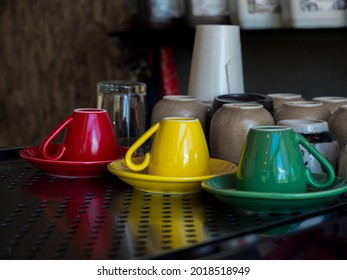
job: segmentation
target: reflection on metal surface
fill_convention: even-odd
[[[162,195],[147,193],[135,190],[118,180],[113,175],[98,178],[84,179],[72,179],[47,176],[22,161],[16,161],[0,165],[0,259],[143,259],[166,258],[217,258],[230,257],[264,239],[269,240],[287,234],[286,225],[281,222],[292,217],[272,216],[268,220],[259,215],[248,215],[236,212],[227,204],[221,202],[206,192],[182,195]],[[301,231],[324,222],[316,219],[302,223],[296,230]],[[250,256],[256,257],[252,251]]]
[[[113,201],[112,206],[114,217],[120,217],[120,213],[126,214],[126,219],[124,219],[124,223],[128,229],[128,236],[132,236],[132,240],[136,245],[135,256],[143,255],[146,252],[152,254],[162,251],[170,250],[195,244],[206,240],[207,234],[204,229],[205,217],[200,195],[199,194],[191,195],[161,195],[145,193],[137,190],[132,190],[125,201],[120,197],[116,196]]]

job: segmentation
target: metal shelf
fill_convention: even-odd
[[[230,206],[221,202],[206,192],[189,195],[159,195],[138,191],[123,183],[112,175],[97,178],[83,179],[59,178],[46,175],[18,158],[18,149],[0,150],[0,158],[8,160],[0,162],[0,259],[118,259],[213,258],[233,255],[242,252],[256,243],[284,236],[296,225],[315,216],[331,217],[330,212],[344,208],[347,202],[343,196],[340,201],[314,213],[295,213],[289,216],[271,215],[266,217],[235,212]]]

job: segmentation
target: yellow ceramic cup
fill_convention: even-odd
[[[148,167],[148,174],[160,176],[181,177],[190,177],[201,176],[209,174],[209,152],[205,136],[200,121],[196,118],[168,117],[155,124],[148,130],[130,147],[125,156],[124,162],[129,169],[135,171],[140,171]],[[137,164],[132,161],[132,155],[146,140],[150,138],[154,133],[155,135],[150,152],[145,154],[144,159],[141,163]]]

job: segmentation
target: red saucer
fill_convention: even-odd
[[[110,160],[85,162],[75,161],[49,160],[43,159],[39,151],[39,146],[30,146],[22,149],[19,153],[22,158],[26,160],[32,165],[37,168],[41,170],[45,173],[49,175],[63,177],[95,177],[102,176],[108,174],[107,165],[115,160],[122,158],[125,154],[129,147],[124,147],[122,146],[118,147],[118,152],[119,156]],[[52,153],[57,150],[57,149],[60,144],[51,144],[50,147]]]

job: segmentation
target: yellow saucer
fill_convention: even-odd
[[[218,175],[229,174],[234,174],[238,167],[233,163],[223,160],[210,158],[210,171],[207,175],[195,177],[172,177],[149,175],[147,168],[138,172],[130,170],[126,167],[123,159],[114,161],[108,164],[107,167],[108,171],[115,175],[124,182],[134,187],[135,189],[147,192],[165,194],[182,194],[193,193],[202,191],[201,182],[207,179]],[[132,158],[135,164],[143,161],[143,157]]]

